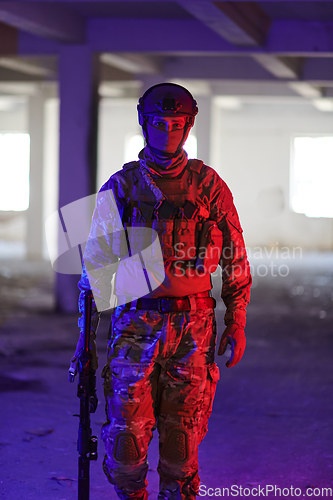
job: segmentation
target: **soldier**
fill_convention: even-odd
[[[153,430],[157,427],[159,435],[159,463],[160,487],[159,500],[194,499],[199,492],[198,447],[206,433],[219,373],[214,357],[216,342],[215,300],[211,295],[211,275],[220,263],[223,280],[221,296],[226,306],[225,326],[218,352],[220,356],[231,344],[231,357],[225,366],[232,367],[242,358],[246,343],[244,330],[246,310],[250,292],[251,278],[241,228],[230,190],[216,172],[199,160],[189,160],[183,148],[198,111],[197,104],[188,90],[176,84],[162,83],[148,89],[139,100],[138,113],[146,143],[137,161],[124,165],[123,169],[110,177],[99,193],[84,257],[85,266],[79,285],[81,291],[92,288],[95,304],[91,336],[92,368],[97,369],[97,359],[94,339],[101,311],[110,308],[111,282],[118,302],[112,316],[106,365],[103,370],[107,420],[102,429],[102,438],[105,444],[104,471],[121,499],[147,500],[146,477],[148,469],[147,453]],[[145,230],[156,231],[159,237],[163,268],[153,258],[153,246],[145,256],[145,264],[138,257],[138,248],[149,233]],[[80,339],[69,371],[75,372],[77,356],[81,346]],[[141,244],[141,250],[147,247],[147,243]],[[155,243],[155,257],[159,253]]]

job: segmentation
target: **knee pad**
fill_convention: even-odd
[[[138,445],[136,436],[131,432],[122,432],[115,435],[113,458],[118,462],[125,464],[129,464],[137,462],[139,460],[140,456],[139,446]]]
[[[135,468],[129,471],[126,463],[124,471],[121,464],[120,470],[115,470],[112,464],[110,466],[108,456],[105,455],[103,463],[103,469],[110,483],[114,485],[115,490],[118,496],[122,500],[147,500],[147,495],[146,488],[148,484],[146,478],[148,470],[148,462],[146,462],[138,468],[134,467]]]
[[[186,461],[189,457],[189,438],[187,433],[184,429],[176,428],[171,428],[167,433],[166,438],[162,446],[161,450],[161,454],[166,461],[176,463],[182,463]]]

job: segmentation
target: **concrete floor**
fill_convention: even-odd
[[[201,494],[206,497],[219,496],[233,496],[252,498],[259,496],[279,497],[279,489],[282,498],[328,498],[330,492],[321,489],[333,487],[332,391],[333,305],[333,253],[304,255],[302,259],[274,259],[274,269],[268,259],[253,259],[254,284],[248,315],[247,335],[248,345],[241,363],[231,369],[224,367],[227,357],[217,358],[221,373],[208,433],[200,448]],[[77,498],[77,459],[76,444],[78,419],[72,415],[78,412],[79,402],[76,396],[76,384],[67,383],[67,368],[77,340],[76,315],[61,316],[53,313],[52,272],[49,264],[2,259],[0,263],[0,336],[1,380],[0,389],[2,393],[0,439],[0,496],[7,500],[71,500]],[[91,465],[91,500],[103,500],[116,498],[101,469],[103,445],[99,442],[99,460]],[[158,491],[157,462],[157,441],[155,437],[150,449],[149,499],[155,499]],[[92,431],[98,435],[104,418],[101,380],[98,376],[99,407],[92,417]],[[101,368],[104,363],[108,318],[106,314],[101,323],[98,338]],[[221,300],[216,311],[220,336],[223,330],[223,308]],[[220,279],[214,279],[214,294],[219,297]]]

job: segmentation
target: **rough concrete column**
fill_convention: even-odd
[[[195,131],[197,139],[197,154],[199,159],[203,160],[206,164],[211,165],[211,145],[212,137],[211,139],[212,128],[211,126],[212,114],[211,112],[212,100],[210,96],[198,96],[196,99],[198,104],[199,112],[196,119],[195,127]]]
[[[27,233],[26,237],[27,259],[42,259],[43,253],[43,233],[44,229],[43,218],[43,171],[44,137],[44,97],[42,89],[38,88],[33,96],[29,98],[28,126],[30,137],[30,184],[29,207],[27,211]]]
[[[97,55],[93,54],[87,46],[67,46],[62,48],[59,57],[60,115],[59,173],[59,208],[96,192],[97,134],[98,86],[98,64]],[[77,311],[78,292],[77,283],[80,276],[56,273],[56,297],[57,309],[64,312],[73,312]]]

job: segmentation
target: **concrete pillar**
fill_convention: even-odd
[[[53,96],[46,99],[44,107],[44,117],[45,122],[44,133],[44,182],[43,193],[44,215],[44,221],[58,210],[58,203],[59,195],[58,191],[59,173],[59,98]],[[57,250],[57,242],[58,236],[56,226],[51,235],[51,243],[49,238],[50,234],[48,228],[48,243],[46,240],[46,234],[44,231],[44,237],[43,254],[46,261],[50,256],[49,244],[52,249],[52,253],[55,254]]]
[[[88,46],[64,46],[59,53],[60,121],[59,168],[59,208],[96,192],[97,138],[98,90],[98,62],[97,55],[92,53]],[[56,273],[56,301],[58,310],[64,312],[73,312],[77,311],[78,290],[77,286],[79,275],[62,274]]]
[[[212,104],[212,98],[209,96],[197,96],[196,99],[198,104],[199,112],[196,118],[195,127],[195,134],[197,138],[197,154],[199,159],[203,160],[205,164],[211,165],[212,156],[211,153],[212,136],[211,138],[212,130],[211,122],[212,120],[212,112],[211,108]]]
[[[42,89],[38,88],[33,96],[29,98],[28,126],[30,137],[30,184],[29,207],[27,211],[27,226],[26,245],[27,253],[26,255],[28,259],[43,259],[43,234],[44,230],[43,215],[43,171],[44,149],[44,97]]]

